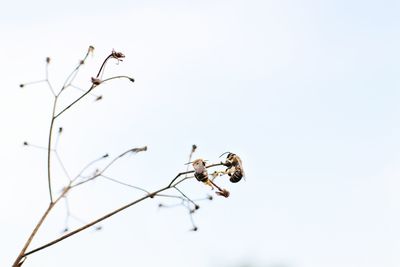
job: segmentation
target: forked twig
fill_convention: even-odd
[[[89,228],[123,211],[128,208],[149,198],[159,197],[174,198],[182,201],[181,205],[188,209],[194,232],[198,228],[195,226],[192,213],[199,208],[195,201],[177,187],[178,185],[194,177],[188,174],[192,174],[196,171],[187,169],[183,172],[178,173],[166,186],[151,192],[141,187],[129,184],[108,176],[104,173],[120,159],[130,153],[136,153],[148,150],[147,146],[143,147],[129,149],[115,157],[101,169],[96,169],[95,173],[87,177],[82,176],[85,171],[99,161],[109,157],[108,153],[96,159],[84,166],[76,176],[70,176],[57,151],[59,138],[62,128],[59,128],[59,134],[53,144],[54,127],[60,116],[70,109],[93,91],[97,87],[106,82],[117,79],[127,79],[134,83],[134,79],[128,76],[120,75],[102,79],[105,67],[107,63],[111,58],[120,61],[125,57],[122,53],[113,50],[104,60],[99,69],[96,76],[92,78],[92,83],[88,90],[83,90],[82,94],[66,106],[58,110],[58,100],[67,87],[75,87],[72,84],[85,61],[94,48],[91,45],[84,57],[68,76],[60,90],[56,92],[49,81],[48,66],[50,62],[50,58],[46,58],[46,79],[29,83],[21,84],[20,87],[36,83],[46,82],[53,95],[52,108],[47,147],[32,145],[25,141],[23,145],[39,148],[47,151],[47,180],[50,202],[48,206],[30,234],[23,247],[13,263],[13,267],[19,267],[24,263],[28,256],[56,244]],[[52,210],[61,199],[65,199],[66,203],[67,213],[66,225],[71,215],[68,204],[67,194],[73,189],[97,178],[100,177],[109,181],[144,192],[146,194],[76,229],[71,231],[66,227],[63,235],[55,239],[28,251],[28,249],[37,233]],[[68,178],[68,183],[57,197],[54,196],[52,188],[52,174],[51,170],[52,162],[52,152],[54,152],[56,158],[59,162],[63,171]],[[163,192],[171,189],[177,191],[180,195],[166,194]],[[223,163],[215,163],[204,167],[211,168],[223,165]],[[196,148],[194,144],[189,157],[190,162]],[[221,189],[211,181],[210,182],[221,191]],[[205,199],[212,199],[212,196]]]

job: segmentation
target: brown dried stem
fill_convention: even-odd
[[[13,267],[20,267],[25,261],[26,257],[53,245],[74,235],[102,221],[107,219],[124,210],[146,199],[157,196],[164,197],[176,197],[187,203],[192,203],[196,210],[198,207],[195,202],[183,193],[177,186],[179,184],[191,178],[186,175],[194,173],[194,170],[178,173],[170,182],[167,186],[152,192],[136,186],[132,186],[104,175],[104,172],[108,169],[119,159],[130,153],[135,153],[147,150],[147,147],[129,149],[111,160],[101,171],[97,171],[91,176],[85,180],[77,181],[81,176],[83,172],[94,163],[101,159],[108,157],[108,154],[87,164],[76,177],[72,179],[69,177],[68,185],[64,187],[62,193],[54,200],[51,182],[51,152],[56,151],[52,147],[53,130],[56,121],[61,115],[72,107],[90,93],[93,89],[107,81],[124,78],[128,79],[134,83],[134,79],[128,76],[116,76],[101,80],[100,76],[104,69],[108,60],[114,58],[121,61],[124,56],[122,53],[112,51],[112,53],[105,58],[97,74],[96,78],[92,78],[92,84],[90,88],[64,108],[57,112],[57,102],[60,95],[66,87],[70,86],[80,68],[84,63],[89,54],[94,48],[90,47],[84,58],[80,63],[67,78],[58,94],[55,94],[48,79],[48,71],[47,66],[50,61],[48,57],[46,68],[46,81],[50,88],[54,96],[52,112],[48,140],[47,153],[47,175],[50,200],[49,205],[36,225],[13,263]],[[49,242],[27,252],[28,248],[49,214],[60,199],[67,197],[67,193],[72,189],[80,185],[82,185],[97,178],[98,176],[142,191],[147,194],[90,222]],[[178,191],[181,196],[173,196],[160,193],[170,189],[174,189]],[[206,166],[206,168],[210,168],[222,165],[222,163],[217,163]],[[189,157],[189,160],[196,148],[193,144],[192,152]],[[29,145],[26,141],[23,145]],[[186,176],[178,180],[182,175]],[[194,231],[198,228],[194,226]],[[25,86],[22,83],[21,87]]]
[[[92,47],[90,47],[84,59],[74,70],[67,78],[63,86],[58,94],[55,93],[48,78],[48,65],[50,61],[50,57],[46,59],[46,79],[44,80],[48,85],[54,97],[53,103],[52,114],[50,123],[48,140],[47,153],[47,175],[49,195],[50,199],[50,203],[48,207],[35,227],[31,233],[25,244],[21,250],[13,265],[14,267],[21,266],[23,261],[26,256],[25,253],[27,249],[48,215],[57,202],[72,188],[71,185],[72,181],[70,181],[69,185],[64,189],[62,194],[55,200],[53,199],[53,195],[51,183],[51,160],[52,144],[53,130],[55,122],[58,117],[77,103],[92,91],[96,87],[93,83],[88,90],[75,100],[66,107],[56,114],[56,111],[58,98],[62,92],[68,84],[67,83],[70,79],[74,78],[77,72],[84,61],[92,49]],[[104,68],[108,60],[115,57],[115,50],[110,55],[106,57],[101,66],[97,75],[97,78]],[[134,79],[127,76],[114,76],[103,81],[107,81],[120,78],[128,78],[133,83]],[[114,162],[111,162],[104,170],[110,166]],[[22,84],[21,88],[22,87],[26,84]]]
[[[106,214],[103,216],[75,230],[65,234],[62,236],[34,249],[22,254],[20,258],[21,259],[34,253],[56,244],[57,243],[78,233],[106,219],[111,217],[116,214],[144,200],[149,198],[153,198],[160,193],[172,188],[176,189],[176,185],[184,180],[179,181],[174,184],[174,183],[180,176],[191,173],[194,173],[193,169],[192,171],[181,172],[172,180],[168,186],[162,188],[150,193],[123,206]],[[69,190],[74,187],[70,186],[65,188],[63,193],[52,205],[47,212],[48,213],[51,209],[61,197],[65,195]],[[220,162],[216,164],[212,164],[206,167],[209,168],[217,166],[222,165]],[[178,189],[177,189],[184,197],[192,202],[194,202],[191,200]],[[118,157],[111,162],[113,162],[120,157]],[[183,179],[185,180],[189,178],[189,177]],[[127,154],[124,153],[120,155]],[[12,266],[17,266],[16,264]],[[106,168],[108,168],[109,164]]]

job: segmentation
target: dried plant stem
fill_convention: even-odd
[[[66,107],[55,115],[54,116],[54,120],[59,117],[59,116],[70,108],[83,98],[92,91],[92,89],[96,86],[92,85],[89,89],[88,91],[87,91],[79,97]]]
[[[68,82],[72,82],[73,78],[75,78],[77,72],[86,59],[92,49],[90,47],[84,59],[74,70],[68,77],[58,94],[55,93],[48,79],[48,68],[49,58],[47,59],[46,70],[46,79],[44,80],[48,85],[54,97],[53,103],[52,114],[50,123],[48,140],[47,153],[47,172],[48,188],[49,192],[50,202],[48,207],[35,227],[32,231],[30,235],[22,249],[13,264],[13,267],[18,267],[22,265],[24,259],[27,255],[26,251],[40,228],[50,212],[60,199],[65,196],[68,191],[72,188],[72,182],[71,180],[68,186],[67,186],[56,200],[54,200],[53,195],[51,181],[51,160],[52,144],[53,130],[56,119],[62,114],[73,106],[91,92],[96,86],[95,84],[92,84],[90,88],[66,107],[57,113],[56,114],[57,102],[58,98],[67,86]],[[107,61],[111,58],[115,57],[115,52],[113,51],[103,62],[98,72],[97,77],[98,77],[104,68]],[[119,78],[126,78],[133,82],[135,80],[127,76],[114,76],[103,81],[107,81]],[[116,159],[110,163],[103,171],[109,167]],[[32,252],[28,254],[32,254]],[[23,87],[24,85],[20,86]]]
[[[46,81],[54,96],[48,139],[48,146],[44,147],[34,146],[47,150],[47,178],[50,203],[30,234],[22,249],[19,253],[12,266],[19,267],[24,263],[26,257],[44,249],[54,245],[61,241],[77,234],[100,222],[105,220],[126,209],[149,198],[153,198],[157,196],[164,197],[173,197],[181,199],[185,207],[189,209],[191,216],[193,211],[190,208],[190,204],[194,204],[194,209],[198,209],[198,205],[176,186],[193,177],[187,175],[194,173],[194,170],[182,172],[178,173],[170,182],[168,185],[152,192],[136,186],[130,185],[104,175],[105,171],[119,159],[130,153],[136,153],[147,150],[147,146],[139,148],[129,149],[112,159],[107,165],[90,176],[81,180],[82,174],[89,166],[103,158],[107,158],[108,154],[87,164],[76,177],[72,179],[68,174],[57,153],[58,138],[54,143],[53,149],[53,135],[55,124],[57,119],[86,96],[92,92],[96,87],[108,81],[116,79],[128,79],[134,83],[134,79],[128,76],[121,75],[108,78],[101,80],[107,61],[113,58],[119,61],[125,56],[121,53],[113,51],[110,55],[106,57],[98,71],[96,78],[92,78],[92,85],[77,98],[64,108],[58,109],[57,105],[59,97],[66,87],[71,86],[81,65],[83,65],[89,54],[94,48],[90,47],[84,58],[66,79],[60,91],[56,94],[51,85],[48,79],[48,64],[51,58],[47,58],[46,73]],[[145,195],[102,216],[80,227],[34,249],[28,251],[28,249],[39,230],[50,213],[59,201],[63,198],[67,199],[67,193],[76,187],[98,178],[99,176],[117,183],[145,192]],[[55,155],[69,179],[69,182],[58,196],[54,199],[52,188],[52,174],[51,169],[52,159],[51,152],[55,152]],[[179,192],[181,196],[173,196],[159,193],[169,190],[173,189]],[[208,168],[224,165],[222,162],[205,166]],[[193,145],[192,150],[189,156],[189,162],[197,146]],[[197,228],[190,217],[195,231]],[[211,183],[221,191],[222,190],[211,181]],[[70,215],[69,210],[67,206],[67,214]],[[23,145],[29,145],[25,141]],[[61,127],[59,133],[63,130]],[[20,87],[24,87],[23,83]]]
[[[80,68],[85,62],[89,55],[92,51],[91,47],[89,47],[86,54],[83,59],[79,63],[66,79],[61,89],[61,90],[58,95],[59,96],[64,89],[71,85],[77,74]]]
[[[21,260],[26,257],[25,253],[32,241],[35,236],[45,220],[53,208],[58,202],[60,199],[64,197],[67,192],[68,192],[69,188],[66,188],[63,192],[56,200],[51,202],[46,210],[33,230],[30,235],[16,259],[12,266],[15,267],[19,267],[20,265]]]
[[[48,182],[48,186],[50,199],[50,203],[53,203],[53,197],[51,183],[51,154],[52,148],[51,150],[52,138],[53,133],[52,135],[54,125],[55,117],[55,111],[58,97],[56,96],[55,95],[52,112],[52,117],[50,125],[48,141],[47,156],[47,164]]]
[[[58,238],[30,251],[26,252],[28,247],[44,221],[50,212],[53,208],[59,201],[62,198],[66,195],[73,186],[71,186],[72,181],[63,191],[61,195],[54,201],[50,203],[49,207],[48,207],[40,220],[32,232],[26,243],[15,261],[12,267],[18,267],[21,260],[30,255],[53,245],[82,231],[112,216],[142,201],[149,198],[153,198],[160,193],[173,188],[178,190],[182,195],[182,192],[176,188],[178,184],[188,179],[190,177],[186,177],[177,182],[177,179],[183,175],[194,173],[193,169],[192,171],[189,171],[178,173],[175,178],[172,179],[168,186],[162,188],[153,192],[149,193],[142,197],[119,208],[87,224]],[[124,152],[109,163],[104,170],[108,168],[113,163],[118,159],[127,154],[127,152]],[[223,165],[221,163],[208,165],[207,168]],[[190,200],[190,199],[185,196],[186,199]],[[95,176],[98,177],[99,173]]]
[[[158,190],[140,198],[111,212],[87,224],[56,239],[48,243],[30,251],[24,254],[23,257],[25,257],[55,244],[80,232],[106,219],[142,201],[148,198],[152,198],[159,193],[164,191],[170,188],[171,187],[165,187],[163,188]]]

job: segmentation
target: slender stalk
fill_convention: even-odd
[[[105,65],[109,59],[113,57],[113,54],[110,54],[103,62],[96,76],[96,78],[99,78],[100,75],[105,66]]]
[[[70,85],[72,85],[71,84],[77,75],[80,68],[85,62],[92,50],[89,48],[86,53],[86,54],[81,62],[79,62],[79,63],[66,79],[60,91],[57,96],[58,96],[62,93],[64,89]]]
[[[31,233],[24,246],[20,252],[12,266],[17,267],[21,266],[19,265],[21,261],[24,257],[26,257],[25,253],[27,249],[36,235],[38,231],[49,214],[50,212],[60,199],[65,196],[65,194],[69,191],[69,187],[67,187],[59,197],[53,202],[51,202],[46,210],[36,225],[34,229]]]
[[[39,247],[25,253],[27,247],[29,246],[30,242],[26,246],[19,256],[19,260],[34,253],[44,249],[57,243],[78,233],[108,218],[138,203],[148,198],[153,198],[160,193],[169,189],[173,188],[177,190],[188,200],[190,200],[183,192],[176,188],[176,185],[183,181],[188,179],[190,177],[186,177],[178,182],[174,184],[174,183],[180,176],[195,172],[193,171],[185,171],[177,174],[175,178],[170,182],[168,186],[162,188],[146,195],[115,210],[81,227],[62,236]],[[57,199],[57,200],[53,202],[49,208],[38,225],[35,229],[33,234],[30,240],[31,240],[36,233],[38,229],[52,208],[61,198],[65,196],[68,191],[75,187],[70,184]],[[104,171],[114,163],[118,159],[127,154],[127,153],[132,150],[128,150],[118,156],[109,163],[103,170]],[[206,166],[209,168],[222,165],[222,163],[217,163]],[[17,265],[13,265],[14,267],[19,266]]]
[[[52,148],[51,150],[52,140],[52,134],[54,125],[55,117],[55,111],[57,103],[58,98],[59,97],[55,96],[53,105],[51,122],[50,125],[48,141],[47,154],[47,165],[48,183],[48,187],[50,199],[50,203],[53,203],[53,199],[51,183],[51,156]]]
[[[88,91],[87,91],[79,97],[66,107],[55,115],[54,118],[55,119],[59,117],[59,116],[70,108],[79,101],[92,91],[95,86],[96,85],[92,85],[89,89]]]
[[[53,245],[80,232],[116,214],[148,198],[152,198],[159,193],[164,191],[168,189],[170,189],[171,188],[167,186],[152,193],[142,197],[117,209],[91,222],[85,225],[58,238],[39,247],[27,252],[26,253],[22,255],[21,259],[34,253],[44,249]]]
[[[58,148],[52,149],[53,131],[56,119],[61,115],[68,110],[92,91],[96,87],[104,82],[116,79],[125,78],[134,83],[134,79],[128,76],[116,76],[101,80],[99,78],[103,72],[107,62],[111,58],[115,58],[118,60],[123,57],[122,53],[116,53],[114,50],[110,55],[105,58],[97,74],[96,79],[93,83],[90,88],[64,108],[57,112],[57,102],[60,95],[67,86],[70,86],[76,76],[79,69],[82,64],[78,65],[68,77],[58,94],[55,94],[48,80],[48,74],[46,66],[46,80],[54,96],[54,99],[50,124],[48,140],[47,152],[47,171],[48,187],[50,199],[49,205],[34,228],[12,266],[15,267],[20,267],[25,260],[27,256],[42,250],[83,231],[88,228],[146,199],[157,196],[166,197],[177,197],[187,204],[190,210],[189,203],[193,204],[197,207],[195,203],[179,189],[176,186],[186,180],[192,178],[186,175],[195,171],[187,171],[179,173],[174,177],[168,185],[153,192],[149,192],[142,188],[130,185],[109,177],[103,175],[105,171],[119,159],[129,153],[132,152],[136,153],[142,151],[146,151],[148,147],[130,149],[119,155],[113,159],[101,170],[88,179],[83,181],[77,182],[76,181],[86,169],[101,158],[91,162],[82,169],[79,175],[72,179],[67,175],[70,180],[68,184],[56,199],[53,198],[53,194],[51,182],[51,153]],[[60,237],[27,252],[29,246],[53,208],[58,203],[60,199],[64,198],[71,189],[99,177],[101,176],[114,182],[146,192],[146,195],[139,198],[102,216],[83,226],[63,235]],[[174,196],[158,194],[172,188],[176,189],[182,196]],[[205,167],[208,168],[223,165],[223,163],[216,163]],[[85,61],[91,50],[90,47],[82,63]],[[67,173],[57,153],[56,155],[61,163],[63,169]],[[189,158],[190,159],[195,149],[194,145]],[[106,154],[102,158],[109,157]],[[186,176],[178,180],[182,175]],[[69,215],[69,209],[67,206],[67,211]],[[25,86],[22,83],[21,87]]]

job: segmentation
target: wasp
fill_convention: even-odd
[[[227,167],[226,172],[230,177],[230,182],[235,183],[239,182],[245,175],[244,172],[242,162],[239,156],[233,153],[229,152],[224,152],[220,157],[227,153],[228,153],[226,160],[222,164]]]
[[[194,176],[198,181],[208,185],[213,189],[216,188],[219,190],[216,194],[226,197],[228,197],[230,192],[225,189],[222,189],[212,181],[208,178],[208,174],[206,166],[206,162],[202,159],[197,159],[191,163],[194,169]]]

